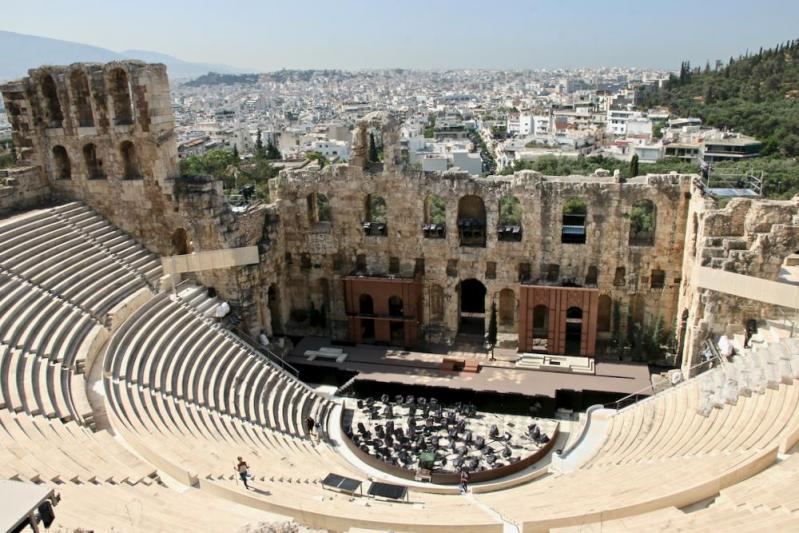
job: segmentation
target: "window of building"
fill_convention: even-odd
[[[496,262],[491,261],[487,261],[486,264],[486,268],[485,275],[486,279],[496,279]]]
[[[562,212],[562,229],[561,242],[571,244],[584,244],[586,241],[586,230],[587,208],[586,204],[582,199],[576,198],[570,198],[565,201]]]
[[[651,271],[650,286],[653,289],[657,289],[664,288],[665,284],[665,273],[663,270],[655,269]]]

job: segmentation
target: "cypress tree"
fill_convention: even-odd
[[[264,158],[266,154],[265,155],[265,151],[262,139],[262,133],[260,129],[258,129],[257,132],[255,144],[255,156],[258,158]]]
[[[630,162],[630,177],[634,177],[638,176],[639,172],[639,158],[637,154],[634,154]]]

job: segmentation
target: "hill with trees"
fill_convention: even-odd
[[[227,85],[242,84],[251,85],[257,83],[260,77],[260,74],[226,74],[214,72],[209,72],[183,84],[186,86],[191,87],[221,85]]]
[[[674,73],[662,88],[646,96],[644,101],[645,107],[666,106],[676,115],[701,118],[706,125],[738,131],[755,137],[763,142],[762,155],[777,154],[790,157],[799,156],[799,38],[779,45],[770,49],[761,49],[755,54],[748,53],[735,59],[731,57],[725,65],[718,63],[714,68],[708,62],[703,68],[693,66],[688,62],[683,62],[678,75]]]

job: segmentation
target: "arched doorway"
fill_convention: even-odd
[[[485,330],[485,308],[486,288],[484,284],[478,280],[472,278],[462,281],[459,286],[460,308],[460,326],[459,331],[462,333],[483,335]]]
[[[583,310],[577,307],[571,307],[566,312],[565,352],[568,355],[581,355],[581,346],[582,328]]]
[[[173,233],[171,238],[172,244],[172,251],[173,255],[183,255],[192,253],[192,248],[188,238],[187,231],[183,228],[177,228]]]

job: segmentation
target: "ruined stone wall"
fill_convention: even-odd
[[[0,216],[5,216],[14,212],[44,206],[52,199],[52,190],[40,167],[32,166],[4,169],[0,170]]]
[[[683,269],[684,273],[679,302],[682,343],[682,368],[688,374],[690,368],[700,363],[704,342],[709,339],[715,341],[721,335],[733,336],[743,334],[748,318],[760,321],[779,317],[781,312],[772,305],[697,287],[694,282],[693,271],[697,266],[710,267],[768,280],[776,280],[786,257],[799,250],[799,197],[786,201],[739,198],[733,199],[722,209],[717,208],[717,201],[696,188],[689,210]]]
[[[289,316],[292,310],[321,304],[315,287],[323,280],[331,286],[330,301],[333,334],[346,334],[336,324],[346,324],[340,277],[354,271],[360,255],[370,275],[389,275],[392,265],[399,268],[392,274],[406,278],[423,271],[423,321],[429,336],[452,337],[458,330],[459,308],[458,284],[472,277],[486,285],[486,310],[504,288],[512,291],[518,303],[520,273],[529,270],[531,282],[543,282],[551,264],[559,265],[558,282],[572,282],[583,286],[592,266],[598,270],[596,286],[621,306],[623,317],[629,304],[637,306],[637,313],[649,324],[661,314],[667,327],[673,323],[682,273],[682,253],[691,177],[674,175],[639,177],[621,185],[608,177],[547,177],[531,172],[477,179],[462,173],[425,174],[404,172],[399,167],[372,172],[359,166],[336,165],[320,171],[287,171],[274,181],[272,193],[278,201],[285,252],[281,267],[284,288],[280,303],[281,316]],[[485,248],[459,246],[457,218],[460,198],[474,194],[484,201],[488,234]],[[629,214],[634,202],[649,198],[657,208],[657,224],[653,246],[631,246]],[[576,196],[588,204],[586,244],[563,244],[561,240],[562,212],[565,201]],[[505,195],[514,195],[522,202],[522,242],[500,242],[496,232],[499,215],[499,199]],[[446,201],[446,239],[429,239],[422,237],[426,198],[433,193]],[[387,203],[387,236],[369,236],[363,231],[367,195],[380,195]],[[329,224],[317,224],[308,209],[308,195],[314,193],[327,195],[332,218]],[[650,288],[650,273],[655,269],[665,272],[664,288]],[[437,291],[443,291],[443,313],[439,320],[431,308]],[[622,282],[615,284],[618,267],[625,269]],[[515,333],[516,323],[504,328]]]
[[[26,78],[0,86],[12,126],[13,138],[21,164],[39,167],[51,190],[51,199],[84,201],[160,256],[178,253],[184,248],[192,252],[256,244],[263,238],[262,216],[249,214],[239,217],[232,211],[223,194],[221,183],[206,177],[180,177],[168,79],[165,66],[134,61],[122,61],[105,64],[75,64],[67,66],[46,66],[31,70]],[[261,268],[253,266],[198,273],[194,275],[200,282],[212,286],[242,312],[250,330],[259,330],[257,315],[248,311],[254,307]]]

